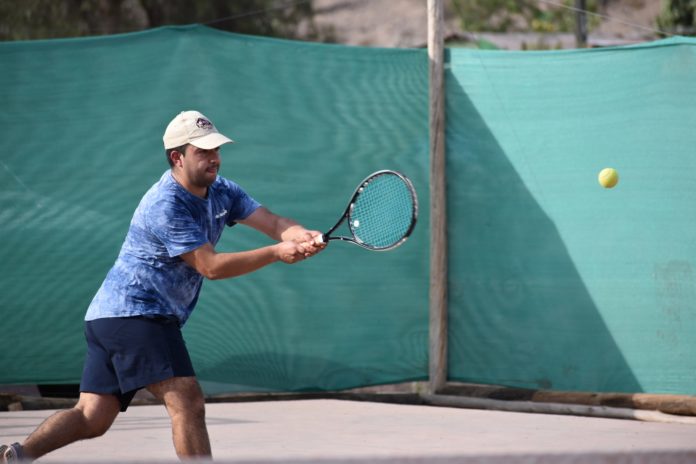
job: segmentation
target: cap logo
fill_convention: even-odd
[[[209,130],[213,129],[213,127],[212,123],[208,120],[204,118],[198,118],[196,122],[196,126],[202,129]]]

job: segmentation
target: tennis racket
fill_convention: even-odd
[[[334,240],[347,241],[369,250],[378,251],[386,251],[396,248],[406,240],[414,229],[417,219],[418,205],[416,192],[410,180],[401,173],[390,170],[381,170],[370,175],[360,183],[351,197],[344,213],[330,230],[315,239],[319,244]],[[344,225],[344,232],[336,232],[340,225]]]

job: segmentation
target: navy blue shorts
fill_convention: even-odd
[[[80,392],[85,392],[116,395],[121,403],[121,412],[126,410],[136,392],[142,388],[173,377],[194,376],[195,373],[177,321],[163,318],[134,317],[94,319],[85,323],[85,332],[88,348],[80,388]]]

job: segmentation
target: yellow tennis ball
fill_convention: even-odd
[[[618,174],[616,170],[612,168],[606,168],[601,170],[598,176],[599,183],[602,187],[610,189],[616,186],[619,180]]]

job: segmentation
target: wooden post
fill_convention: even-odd
[[[586,5],[586,0],[575,0],[576,18],[575,32],[576,40],[576,48],[583,48],[587,47],[587,28]]]
[[[447,256],[446,211],[445,146],[444,73],[444,36],[443,32],[444,0],[428,0],[428,35],[429,81],[430,177],[430,230],[431,234],[430,253],[429,322],[429,391],[434,394],[443,388],[447,380]]]

